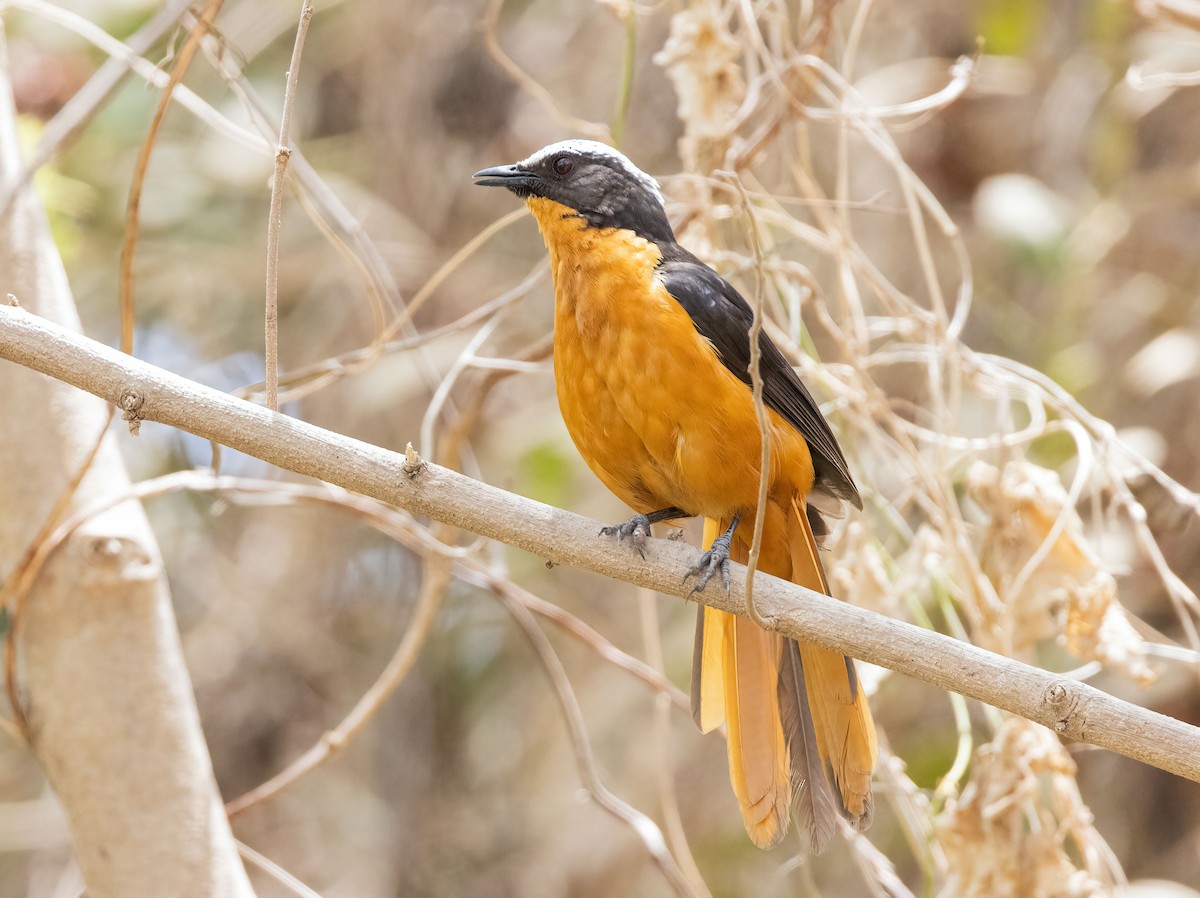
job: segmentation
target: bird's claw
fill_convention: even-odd
[[[709,550],[703,553],[695,564],[683,577],[684,582],[693,577],[698,577],[698,581],[689,591],[688,596],[698,592],[703,592],[711,579],[719,570],[725,591],[729,592],[731,586],[730,563],[731,537],[726,534],[714,540]]]
[[[639,514],[621,524],[603,527],[600,531],[600,535],[612,537],[621,542],[628,538],[641,557],[645,559],[645,547],[650,534],[650,521],[647,515]]]

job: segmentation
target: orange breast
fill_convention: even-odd
[[[719,518],[752,508],[757,497],[760,442],[750,389],[723,366],[710,343],[698,334],[685,310],[666,291],[654,273],[661,256],[653,244],[626,230],[589,228],[566,207],[541,198],[528,201],[550,250],[555,286],[555,372],[558,398],[566,426],[584,459],[606,486],[634,509],[644,512],[675,505],[695,515]],[[774,496],[808,491],[813,480],[811,463],[804,439],[793,427],[771,411],[771,491]]]

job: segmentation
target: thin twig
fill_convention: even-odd
[[[636,67],[637,25],[636,8],[633,0],[626,0],[625,4],[615,11],[618,18],[625,25],[625,39],[624,54],[621,70],[621,77],[612,125],[610,129],[613,145],[619,148],[623,142],[633,90]]]
[[[477,330],[443,378],[431,399],[422,418],[420,430],[420,447],[435,447],[434,427],[445,404],[449,401],[450,395],[458,379],[469,366],[476,352],[488,339],[502,321],[498,314]],[[432,454],[432,448],[425,450]]]
[[[165,88],[170,81],[170,75],[89,20],[69,10],[41,0],[3,0],[3,7],[23,9],[60,26],[83,38],[116,61],[124,63],[139,77],[155,87]],[[271,143],[231,120],[182,84],[177,84],[172,93],[180,105],[216,133],[252,151],[267,154],[271,149]],[[187,12],[184,18],[194,23],[196,18]],[[12,198],[6,196],[5,205]]]
[[[145,499],[180,491],[215,492],[235,501],[251,504],[308,503],[333,506],[361,517],[365,523],[412,551],[426,558],[437,556],[452,561],[453,576],[487,591],[495,591],[503,581],[511,596],[594,652],[599,658],[634,676],[654,691],[669,698],[678,709],[690,714],[688,697],[661,674],[638,659],[620,650],[578,617],[501,578],[461,548],[445,543],[452,534],[444,528],[437,538],[405,513],[377,500],[326,485],[315,485],[217,475],[207,470],[177,472],[134,484],[128,491],[82,509],[36,543],[37,549],[19,577],[10,578],[9,594],[18,605],[52,555],[71,533],[95,516],[124,501]],[[391,682],[393,691],[403,675],[404,657],[414,656],[419,648],[402,644],[372,690]],[[429,621],[421,613],[423,602],[419,597],[410,628],[427,629]],[[343,747],[352,734],[333,740]],[[418,643],[423,635],[415,632],[410,638]],[[244,808],[238,805],[230,813],[240,813]]]
[[[513,596],[520,599],[530,611],[546,619],[577,639],[591,649],[602,659],[631,674],[666,698],[678,709],[690,715],[691,711],[689,697],[676,686],[658,669],[621,650],[585,622],[556,605],[514,586],[510,591]],[[489,589],[494,576],[480,568],[480,573],[486,575]]]
[[[302,0],[302,7],[290,63],[286,78],[280,129],[275,155],[275,175],[272,183],[267,233],[267,242],[265,318],[265,375],[267,408],[274,411],[278,409],[278,289],[279,242],[282,213],[282,197],[288,162],[292,153],[290,146],[290,132],[301,58],[306,37],[313,14],[313,0]]]
[[[711,898],[711,894],[693,857],[679,809],[671,759],[670,729],[671,721],[669,700],[664,694],[655,701],[654,716],[654,764],[668,843],[682,870],[699,896]],[[640,588],[638,596],[644,646],[648,664],[660,673],[665,670],[658,616],[658,601],[656,593]]]
[[[603,125],[585,120],[569,114],[559,108],[551,93],[539,82],[523,70],[501,47],[497,31],[500,16],[505,0],[491,0],[485,12],[482,24],[485,47],[494,61],[513,81],[529,94],[566,127],[596,140],[607,143],[612,139],[609,129]]]
[[[0,196],[0,216],[4,215],[13,199],[29,182],[33,174],[78,136],[97,113],[102,110],[131,71],[134,57],[139,57],[172,28],[190,5],[189,0],[171,0],[129,38],[126,45],[130,56],[111,56],[43,127],[36,149],[6,193]]]
[[[175,62],[136,162],[128,200],[125,231],[122,246],[119,275],[121,347],[124,352],[132,354],[134,323],[134,285],[133,264],[138,240],[140,203],[151,154],[176,85],[180,83],[200,45],[201,38],[211,27],[223,4],[223,0],[209,0],[195,26],[190,33]]]
[[[770,482],[771,437],[769,419],[764,400],[764,383],[761,372],[761,341],[765,296],[765,275],[763,265],[763,252],[757,223],[744,186],[735,173],[720,173],[736,186],[749,222],[749,231],[754,252],[756,281],[753,306],[753,317],[749,335],[750,360],[749,371],[760,439],[760,475],[752,541],[749,552],[745,585],[747,614],[756,623],[763,627],[765,623],[760,617],[753,600],[753,584],[762,545],[762,535]]]
[[[587,792],[602,809],[627,825],[642,842],[654,862],[677,895],[698,898],[667,846],[660,829],[650,818],[612,793],[599,778],[580,708],[561,662],[547,638],[523,604],[513,598],[504,584],[499,584],[494,593],[508,611],[533,648],[554,689],[566,722],[580,777]]]
[[[449,580],[449,559],[430,554],[425,560],[425,570],[418,599],[410,622],[401,641],[385,669],[342,721],[282,771],[238,798],[226,804],[226,813],[233,818],[255,805],[271,798],[343,750],[375,716],[385,701],[394,693],[412,668],[430,633]]]
[[[241,841],[237,840],[238,853],[246,860],[261,870],[283,886],[302,898],[323,898],[320,894],[303,883],[291,873]]]
[[[19,562],[0,586],[0,608],[7,609],[9,617],[6,636],[5,671],[6,688],[15,726],[21,738],[29,742],[30,734],[28,720],[18,694],[16,663],[17,655],[17,636],[26,599],[44,563],[44,559],[55,529],[66,516],[81,483],[95,461],[116,412],[115,406],[111,406],[87,455],[58,495],[45,520]]]
[[[342,353],[281,374],[280,385],[285,388],[280,398],[299,398],[309,392],[313,383],[324,386],[336,379],[359,371],[379,357],[420,347],[465,330],[473,324],[485,319],[527,295],[545,276],[549,269],[547,264],[541,262],[520,284],[475,308],[443,326],[426,330],[412,336],[395,339]],[[241,398],[251,398],[266,387],[261,381],[234,392]]]

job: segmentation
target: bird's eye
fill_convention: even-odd
[[[574,162],[569,156],[559,156],[553,162],[552,166],[555,173],[560,176],[564,176],[570,173],[574,168]]]

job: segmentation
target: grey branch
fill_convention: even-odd
[[[681,598],[686,592],[680,575],[694,560],[694,550],[677,542],[653,539],[646,558],[599,535],[598,522],[505,491],[432,464],[349,438],[213,390],[138,360],[16,308],[0,306],[0,356],[90,392],[124,409],[128,418],[159,422],[225,445],[294,472],[311,476],[508,544],[559,565],[578,567]],[[1200,729],[1114,697],[1088,685],[1019,662],[935,632],[882,616],[761,573],[754,580],[755,607],[767,626],[789,636],[814,642],[1041,723],[1068,739],[1092,743],[1200,783]],[[714,588],[695,597],[700,603],[744,615],[743,568],[729,593]]]

